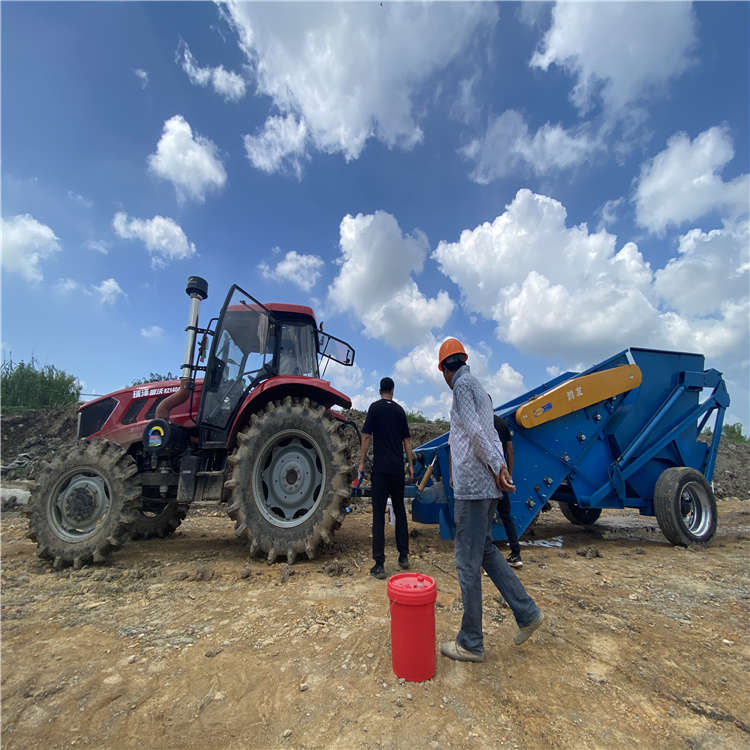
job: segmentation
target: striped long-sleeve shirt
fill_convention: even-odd
[[[450,444],[454,496],[458,499],[482,499],[500,497],[503,493],[496,487],[492,471],[496,475],[502,465],[506,465],[504,454],[498,435],[494,428],[492,404],[489,396],[478,380],[471,374],[468,366],[464,365],[456,371],[453,377],[453,399],[450,417]]]

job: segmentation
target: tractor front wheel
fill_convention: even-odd
[[[238,446],[230,456],[231,475],[224,488],[230,494],[229,515],[235,522],[235,533],[249,540],[251,555],[265,554],[270,563],[283,556],[291,565],[301,553],[313,560],[321,543],[330,542],[343,517],[343,508],[348,498],[350,468],[347,464],[344,445],[338,433],[340,424],[329,415],[324,407],[307,399],[300,400],[287,396],[283,402],[269,403],[263,411],[253,416],[248,429],[238,435]]]
[[[173,500],[167,501],[152,499],[144,496],[141,501],[141,507],[136,510],[131,530],[131,537],[135,540],[143,540],[157,537],[164,538],[174,533],[187,515],[187,505],[179,504]]]
[[[105,440],[92,440],[84,439],[62,451],[50,462],[43,466],[31,503],[31,515],[28,537],[38,543],[37,555],[52,561],[56,570],[70,564],[79,569],[83,564],[105,561],[111,551],[122,545],[129,538],[133,507],[137,504],[141,488],[137,481],[137,464],[120,446]]]
[[[662,473],[656,483],[654,491],[654,505],[656,517],[663,534],[673,545],[707,545],[715,534],[717,516],[716,503],[712,488],[701,472],[687,467],[671,467]]]

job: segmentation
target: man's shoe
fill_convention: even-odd
[[[383,564],[375,564],[370,570],[370,575],[376,578],[376,579],[383,580],[387,578],[387,575],[384,568]]]
[[[511,553],[507,559],[508,564],[512,567],[517,568],[522,568],[523,564],[520,554]]]
[[[477,662],[483,662],[485,658],[484,652],[473,652],[466,649],[461,646],[454,640],[441,643],[440,651],[444,655],[450,658],[458,661]]]
[[[408,570],[410,567],[409,560],[407,555],[399,556],[398,563],[399,567],[403,570]]]
[[[540,611],[533,621],[527,625],[520,628],[518,633],[515,635],[514,640],[515,645],[520,645],[525,642],[544,621],[544,614]]]

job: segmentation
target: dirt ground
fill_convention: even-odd
[[[227,517],[217,511],[194,510],[172,539],[128,543],[107,566],[57,572],[35,557],[35,546],[25,538],[26,518],[12,511],[2,518],[2,744],[4,748],[179,748],[183,750],[281,748],[576,748],[750,748],[750,502],[732,499],[719,502],[719,531],[708,550],[675,549],[664,540],[652,519],[627,512],[605,512],[592,532],[570,525],[557,509],[543,515],[532,530],[535,540],[560,538],[561,547],[524,546],[520,578],[547,615],[547,623],[522,647],[513,646],[514,620],[488,579],[484,579],[485,664],[454,663],[438,655],[435,678],[423,683],[404,683],[392,673],[386,583],[370,578],[370,512],[366,503],[354,508],[321,559],[289,566],[249,560]],[[455,637],[462,612],[450,541],[440,540],[437,526],[410,525],[412,567],[437,581],[436,630],[438,641]],[[392,532],[389,528],[387,572],[396,573]]]

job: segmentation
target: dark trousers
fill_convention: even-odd
[[[398,475],[381,473],[372,473],[372,498],[373,514],[372,523],[373,557],[375,563],[383,565],[385,561],[384,545],[385,541],[385,511],[388,497],[391,497],[395,520],[395,532],[397,548],[400,556],[408,556],[408,533],[406,512],[404,502],[404,479],[403,474]]]
[[[503,493],[502,497],[498,502],[498,514],[504,527],[512,554],[520,555],[520,547],[516,530],[511,515],[510,504],[510,500],[507,493]]]

